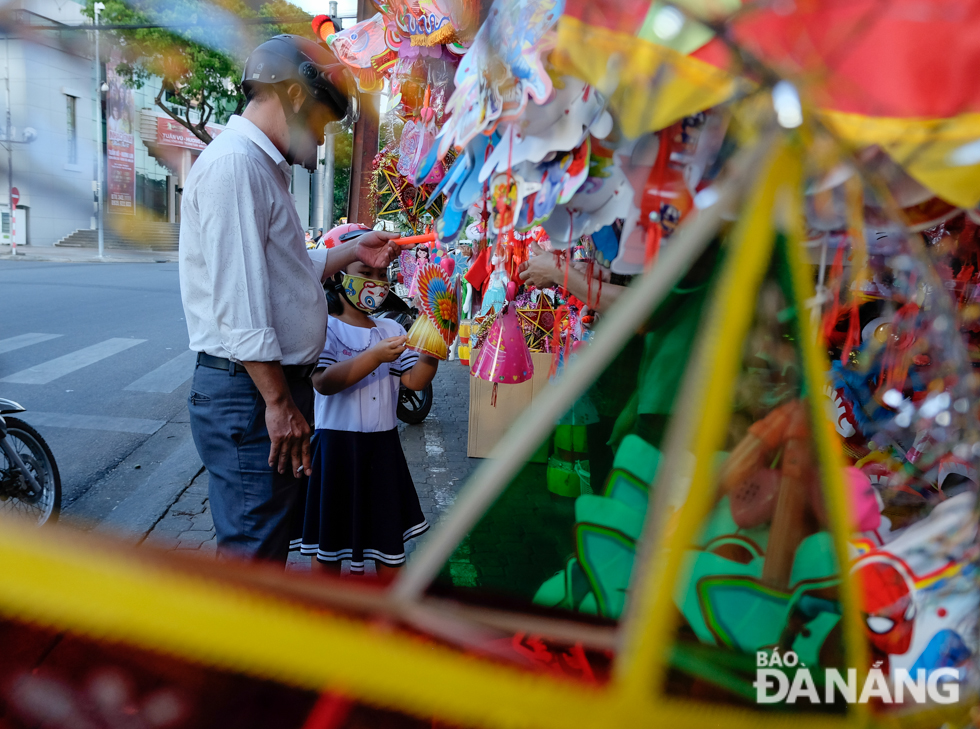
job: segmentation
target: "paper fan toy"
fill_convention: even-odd
[[[407,346],[414,350],[431,355],[442,360],[448,359],[448,348],[456,338],[459,324],[459,304],[457,291],[450,278],[440,266],[428,264],[419,268],[416,278],[421,314],[409,332]]]

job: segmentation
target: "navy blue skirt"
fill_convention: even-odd
[[[312,472],[307,489],[304,518],[299,532],[301,536],[292,540],[290,547],[324,562],[351,561],[351,573],[363,572],[365,560],[374,560],[389,566],[397,566],[405,563],[404,542],[427,531],[429,526],[423,514],[410,472],[402,450],[396,428],[389,431],[367,433],[317,429],[313,437]]]

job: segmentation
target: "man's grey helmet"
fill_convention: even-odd
[[[328,126],[328,131],[337,131],[342,128],[349,128],[359,117],[359,97],[353,76],[344,64],[327,48],[311,40],[291,34],[281,34],[270,39],[253,50],[246,61],[241,82],[246,98],[251,99],[255,84],[273,84],[292,81],[300,84],[313,99],[334,111],[338,118],[337,122]]]

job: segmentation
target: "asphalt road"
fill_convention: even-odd
[[[180,436],[168,434],[168,422],[186,421],[186,400],[193,368],[180,298],[177,263],[68,263],[0,261],[0,291],[3,315],[0,324],[0,396],[12,399],[29,409],[23,418],[38,429],[52,448],[63,479],[63,511],[70,512],[72,505],[151,438],[165,439],[153,452],[163,457],[167,452],[167,438],[173,438],[175,448]],[[126,463],[136,478],[140,463]]]

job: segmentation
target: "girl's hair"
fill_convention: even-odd
[[[336,272],[324,285],[324,290],[328,305],[328,313],[334,317],[343,313],[343,296],[341,283],[343,279],[343,272]]]

